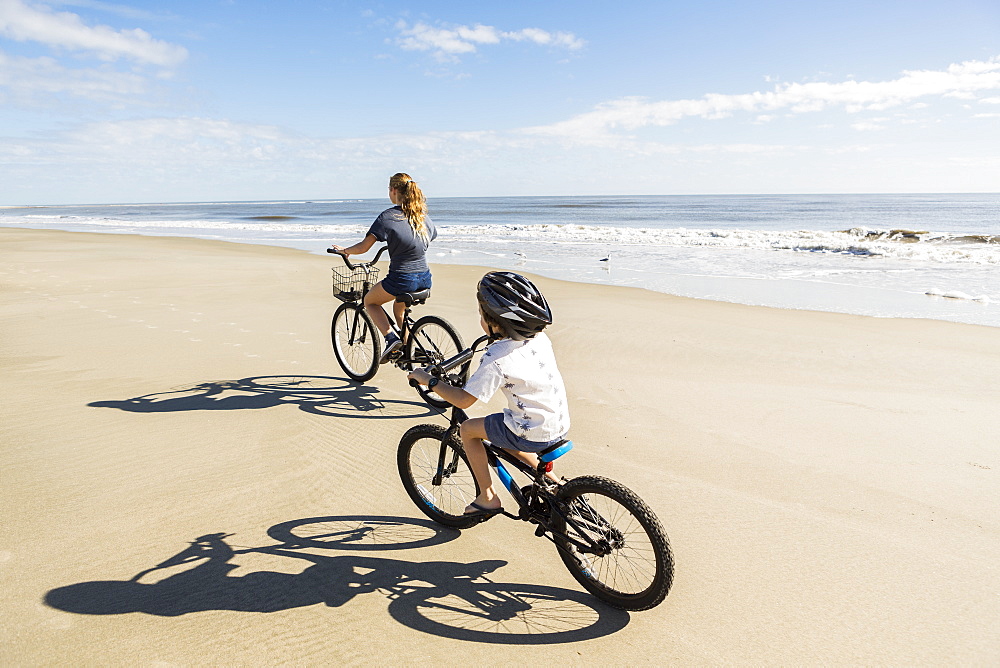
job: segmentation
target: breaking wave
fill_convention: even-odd
[[[935,235],[928,232],[901,230],[874,231],[858,228],[841,231],[780,231],[733,229],[704,230],[684,228],[664,229],[569,225],[536,224],[532,225],[494,225],[450,226],[445,229],[450,236],[484,238],[492,236],[511,241],[538,242],[538,241],[688,247],[806,252],[917,260],[930,262],[990,265],[1000,264],[1000,236],[986,235]]]

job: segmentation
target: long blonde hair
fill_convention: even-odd
[[[389,187],[396,190],[401,198],[400,205],[402,210],[415,234],[419,236],[424,242],[428,242],[428,231],[425,221],[427,213],[426,201],[423,193],[417,184],[407,173],[396,173],[390,178]]]

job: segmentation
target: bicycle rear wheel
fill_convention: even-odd
[[[636,495],[621,484],[607,478],[588,476],[571,480],[560,488],[557,498],[565,518],[557,514],[554,533],[561,558],[573,576],[585,589],[612,606],[631,611],[651,609],[663,601],[672,585],[674,563],[667,535],[652,510]],[[594,546],[582,549],[577,543]]]
[[[409,362],[407,371],[435,364],[452,357],[465,349],[461,337],[452,325],[442,318],[432,315],[428,315],[419,319],[410,331],[406,347],[406,357]],[[451,405],[435,393],[424,386],[417,386],[417,391],[426,402],[437,408],[446,408]],[[468,376],[469,362],[449,373],[449,380],[453,385],[463,386]]]
[[[331,326],[331,338],[336,357],[345,373],[352,379],[358,382],[364,382],[373,378],[378,369],[381,353],[381,341],[370,318],[361,304],[346,301],[335,312]]]
[[[409,429],[402,437],[397,450],[397,464],[402,483],[409,496],[422,512],[436,522],[454,528],[468,528],[477,523],[477,519],[471,519],[463,515],[465,509],[478,495],[479,490],[461,445],[445,437],[446,430],[438,425],[422,424]]]

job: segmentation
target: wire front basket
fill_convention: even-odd
[[[366,289],[378,282],[379,267],[372,267],[358,266],[353,269],[338,266],[332,268],[332,286],[333,295],[344,302],[353,302],[360,301],[364,295]]]

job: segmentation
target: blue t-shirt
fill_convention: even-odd
[[[372,235],[379,241],[387,243],[390,256],[390,271],[404,273],[416,273],[429,271],[425,256],[429,241],[437,237],[436,230],[430,218],[425,216],[424,220],[428,235],[427,243],[414,232],[400,206],[396,205],[382,212],[376,219],[368,231]]]

